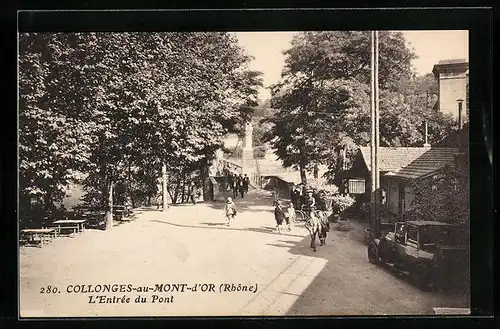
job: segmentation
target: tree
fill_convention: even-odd
[[[59,187],[58,199],[64,195],[63,189],[76,171],[86,172],[85,183],[89,198],[102,206],[107,205],[107,228],[112,227],[113,185],[129,180],[129,195],[132,191],[132,168],[142,167],[143,176],[136,177],[141,183],[151,187],[162,164],[167,164],[170,172],[193,170],[199,171],[210,162],[216,149],[221,146],[224,134],[238,129],[238,125],[247,120],[256,101],[257,87],[262,84],[260,73],[248,70],[247,64],[250,59],[237,43],[235,36],[228,33],[58,33],[54,34],[22,34],[20,48],[20,106],[21,181],[23,195],[39,194],[51,197]],[[156,166],[158,170],[152,170],[150,166]]]
[[[265,140],[270,143],[285,167],[298,166],[304,183],[306,178],[306,171],[317,171],[319,164],[329,164],[331,176],[339,169],[339,164],[348,163],[350,159],[340,160],[341,154],[352,155],[353,144],[363,146],[369,144],[370,128],[370,32],[336,31],[338,32],[303,32],[294,37],[291,48],[284,52],[286,57],[281,81],[272,88],[271,106],[279,111],[267,119],[273,124],[273,130],[266,135]],[[407,48],[402,34],[393,32],[380,32],[379,82],[381,89],[380,120],[381,146],[411,146],[423,143],[423,121],[430,122],[430,141],[438,140],[447,130],[447,118],[432,111],[437,83],[430,76],[416,77],[412,70],[411,62],[416,56],[411,49]],[[343,152],[346,147],[351,149]]]
[[[80,47],[65,47],[69,44],[78,46],[79,36],[62,34],[33,34],[19,34],[19,114],[20,198],[22,202],[33,197],[43,197],[46,211],[50,209],[55,201],[60,201],[64,196],[68,185],[79,179],[79,171],[85,170],[90,154],[90,141],[97,125],[82,120],[77,109],[88,95],[88,87],[80,83],[80,72],[84,60],[79,55]],[[87,42],[86,47],[92,48],[92,42]],[[83,112],[89,109],[79,108]]]
[[[369,112],[366,108],[368,104],[365,85],[355,80],[338,79],[333,81],[325,80],[318,83],[307,82],[299,88],[294,88],[294,85],[279,85],[273,90],[272,107],[279,109],[277,113],[267,119],[273,126],[272,130],[265,134],[264,141],[270,142],[276,153],[286,167],[297,165],[301,173],[302,182],[306,182],[306,171],[313,171],[327,159],[333,156],[339,144],[349,136],[353,136],[356,142],[364,143],[370,138],[366,130],[369,125]]]

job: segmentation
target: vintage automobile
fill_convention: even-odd
[[[468,280],[469,266],[468,240],[458,227],[450,224],[434,221],[407,221],[394,223],[394,230],[379,239],[375,238],[368,244],[368,260],[374,264],[386,264],[403,274],[410,275],[421,289],[426,290],[432,288],[445,287],[451,284],[462,285]]]

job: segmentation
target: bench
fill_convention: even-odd
[[[71,233],[79,233],[84,232],[85,228],[85,222],[88,220],[82,219],[80,220],[58,220],[53,222],[53,223],[58,235],[61,234],[61,230],[70,230],[74,231]]]
[[[114,205],[113,208],[113,214],[116,215],[117,219],[116,217],[117,220],[121,220],[125,217],[129,217],[132,211],[130,206],[122,205]]]
[[[56,229],[50,228],[44,228],[40,229],[25,229],[21,230],[20,239],[20,243],[36,243],[37,238],[38,238],[39,243],[37,243],[40,247],[45,244],[52,241],[53,238],[57,237],[58,233]]]

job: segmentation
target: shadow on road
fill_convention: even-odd
[[[273,208],[272,204],[273,202],[271,197],[270,192],[258,190],[252,190],[242,198],[239,196],[233,199],[237,209],[240,212],[258,212],[267,211],[272,212]],[[206,202],[205,204],[214,209],[223,210],[225,206],[225,202],[220,201],[218,202],[214,201],[212,202]],[[229,192],[224,192],[225,199],[226,198],[233,195]]]
[[[309,235],[300,241],[280,240],[270,246],[288,248],[291,254],[296,255],[321,258],[327,260],[326,264],[288,310],[286,316],[297,315],[318,314],[319,309],[315,308],[311,300],[324,300],[323,309],[330,307],[330,314],[341,315],[376,315],[387,314],[400,315],[415,314],[430,315],[434,314],[433,307],[469,307],[468,298],[462,293],[453,291],[425,292],[421,291],[407,276],[403,276],[388,268],[371,264],[368,260],[366,253],[366,246],[359,243],[360,234],[355,230],[344,232],[335,230],[333,226],[327,237],[326,245],[317,247],[317,253],[311,249]]]
[[[194,225],[178,224],[165,221],[157,220],[151,220],[151,222],[155,222],[169,225],[179,227],[191,228],[208,229],[216,230],[237,231],[247,231],[251,232],[271,234],[275,235],[279,233],[273,232],[274,227],[245,228],[228,227],[223,223],[199,223],[204,226]],[[304,235],[296,235],[289,233],[280,233],[280,235],[284,236],[288,236],[301,237]]]

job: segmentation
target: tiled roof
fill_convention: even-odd
[[[420,221],[416,221],[412,220],[414,221],[408,221],[406,222],[417,226],[454,226],[452,225],[444,222],[434,221],[430,221],[426,220]]]
[[[449,68],[456,68],[454,69],[460,68],[466,70],[468,70],[469,64],[465,59],[452,59],[448,60],[442,60],[435,64],[432,71],[435,76],[438,76],[440,70],[446,69]]]
[[[433,148],[429,148],[420,156],[402,168],[386,176],[395,177],[406,179],[413,179],[420,178],[433,172],[441,168],[447,164],[453,163],[455,156],[455,154],[459,152],[459,148],[451,148],[437,147]]]
[[[380,171],[396,171],[407,165],[416,159],[430,149],[425,147],[379,147],[379,160],[380,158],[379,167]],[[359,147],[360,151],[369,171],[371,171],[371,156],[370,147]]]
[[[444,60],[440,60],[438,63],[438,65],[447,64],[458,64],[467,63],[466,59],[448,59]]]

